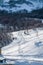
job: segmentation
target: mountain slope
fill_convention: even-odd
[[[27,60],[25,59],[29,60],[29,56],[31,58],[31,57],[35,58],[34,57],[39,59],[39,58],[43,59],[43,49],[42,51],[43,47],[43,28],[38,28],[36,29],[37,31],[33,30],[33,29],[28,30],[28,33],[27,30],[24,30],[16,32],[14,32],[10,33],[14,35],[12,36],[14,39],[10,45],[9,43],[9,45],[2,48],[2,53],[6,58],[17,59],[23,59]],[[25,35],[24,31],[27,32]],[[37,37],[37,32],[38,30],[38,36]],[[27,34],[28,34],[28,35],[27,36]],[[31,59],[31,60],[32,60],[33,59]],[[40,61],[41,61],[41,60],[40,59]]]
[[[37,1],[33,0],[3,0],[3,2],[1,2],[0,9],[1,10],[7,10],[9,12],[15,12],[22,11],[23,13],[23,10],[27,10],[29,12],[33,10],[42,8],[43,6],[43,1],[41,0],[35,0]]]

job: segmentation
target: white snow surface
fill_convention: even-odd
[[[27,30],[23,30],[15,32],[12,32],[12,36],[14,39],[10,45],[9,43],[9,45],[2,48],[2,54],[5,58],[12,59],[18,59],[20,62],[20,59],[25,60],[23,59],[27,60],[31,60],[32,62],[32,60],[37,61],[42,61],[43,63],[43,28],[37,28],[36,30],[38,31],[36,31],[32,29],[28,30],[28,34],[27,35]],[[26,34],[24,34],[25,31]],[[38,32],[38,33],[37,34],[37,32]]]

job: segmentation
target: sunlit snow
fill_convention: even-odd
[[[37,28],[36,31],[32,29],[28,30],[29,31],[27,32],[28,31],[27,30],[23,30],[15,32],[12,32],[12,36],[14,39],[12,43],[7,46],[3,47],[2,50],[2,54],[3,54],[5,58],[10,59],[14,59],[19,61],[20,63],[20,59],[22,61],[26,60],[24,61],[28,60],[26,61],[38,61],[43,62],[43,49],[42,51],[43,47],[43,28]],[[26,32],[26,35],[25,33],[23,32]],[[27,35],[27,34],[28,33],[30,34]],[[39,45],[41,46],[38,46]]]

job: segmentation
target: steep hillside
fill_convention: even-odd
[[[43,6],[43,1],[41,0],[0,0],[0,10],[5,10],[9,12],[15,12],[22,11],[22,13],[24,9],[25,10],[29,12],[33,11],[31,10],[36,10],[42,8]]]

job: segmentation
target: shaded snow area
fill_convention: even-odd
[[[7,59],[9,63],[12,63],[16,65],[43,65],[43,28],[37,28],[35,29],[26,30],[16,31],[18,32],[14,32],[10,33],[12,34],[13,42],[12,40],[11,44],[8,45],[2,48],[2,55]]]
[[[29,12],[33,10],[34,10],[38,9],[43,8],[43,1],[41,0],[11,0],[13,2],[9,3],[10,0],[2,0],[4,1],[2,2],[1,3],[0,10],[5,10],[9,12],[16,12],[25,10]]]

